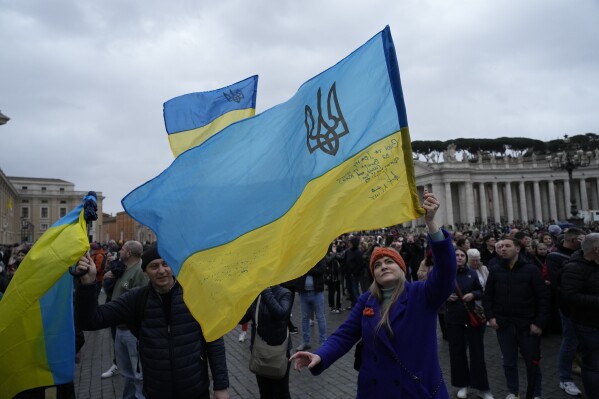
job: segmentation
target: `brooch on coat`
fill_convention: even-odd
[[[365,307],[363,311],[363,315],[365,316],[372,317],[375,315],[374,309],[370,307]]]

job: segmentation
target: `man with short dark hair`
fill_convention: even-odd
[[[489,266],[491,259],[495,258],[496,254],[495,249],[496,239],[494,235],[490,234],[483,237],[483,245],[480,252],[481,254],[481,261],[483,265]]]
[[[580,248],[585,235],[583,230],[576,228],[571,228],[565,231],[563,241],[557,245],[557,250],[547,255],[546,261],[548,277],[550,282],[551,293],[556,299],[558,307],[562,330],[562,338],[558,358],[560,386],[566,393],[572,396],[578,396],[582,393],[575,383],[572,377],[572,365],[575,357],[578,344],[575,331],[571,321],[570,322],[568,307],[563,303],[561,296],[561,275],[572,254]]]
[[[498,248],[498,255],[501,259],[499,264],[490,269],[485,289],[483,300],[485,311],[490,327],[496,330],[497,338],[503,357],[503,366],[509,393],[506,399],[514,399],[519,397],[519,382],[517,362],[519,348],[526,364],[527,378],[530,384],[534,380],[534,394],[536,399],[541,397],[541,370],[533,365],[535,353],[538,349],[538,339],[546,322],[547,308],[547,300],[546,289],[541,273],[537,267],[522,260],[519,256],[521,249],[521,244],[516,238],[506,237],[500,241]]]
[[[599,317],[596,317],[599,313],[599,233],[587,234],[581,246],[581,251],[577,251],[572,255],[563,272],[561,284],[563,299],[570,307],[570,320],[577,334],[582,357],[582,380],[586,398],[599,398]]]

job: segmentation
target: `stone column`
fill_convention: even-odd
[[[534,208],[535,219],[542,222],[543,220],[541,204],[541,198],[539,181],[534,181],[533,183],[534,197]]]
[[[590,209],[589,206],[588,195],[586,185],[586,181],[583,177],[579,181],[581,199],[580,210],[585,210],[585,211]]]
[[[454,228],[453,207],[452,198],[451,183],[449,182],[445,182],[445,197],[447,213],[447,225],[452,227],[452,229]]]
[[[520,219],[523,223],[524,222],[528,220],[527,210],[526,199],[525,182],[520,180],[519,185],[519,189],[520,215]]]
[[[548,184],[549,203],[550,211],[550,217],[553,221],[557,221],[558,219],[555,188],[554,181],[549,179]]]
[[[437,210],[436,217],[440,223],[440,225],[447,225],[446,217],[447,213],[447,202],[444,196],[445,195],[444,190],[443,184],[437,183],[432,183],[431,185],[432,193],[436,195],[440,202],[441,202],[442,206]]]
[[[484,224],[488,223],[487,222],[488,215],[487,210],[487,200],[485,188],[485,184],[483,183],[479,183],[479,190],[480,208],[481,222]]]
[[[511,187],[511,181],[510,183],[509,181],[505,183],[506,193],[506,203],[507,219],[508,223],[513,223],[514,219],[513,203],[513,199]]]
[[[474,194],[473,183],[470,181],[465,182],[466,209],[466,213],[467,223],[474,224],[475,220],[475,205]]]
[[[493,182],[492,185],[492,192],[493,210],[494,218],[496,223],[500,223],[500,215],[499,200],[498,187],[497,182]]]

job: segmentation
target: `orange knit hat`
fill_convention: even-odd
[[[386,256],[394,260],[398,264],[405,274],[407,269],[404,261],[400,254],[395,250],[390,248],[376,247],[373,251],[371,256],[370,263],[370,270],[372,275],[374,275],[374,263],[379,259]]]

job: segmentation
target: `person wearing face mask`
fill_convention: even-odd
[[[456,254],[457,272],[454,292],[450,295],[446,303],[446,326],[449,345],[451,384],[458,389],[457,398],[467,398],[471,387],[483,399],[492,399],[493,396],[490,391],[484,355],[484,326],[474,327],[469,323],[468,310],[473,308],[476,300],[481,300],[483,293],[483,289],[476,272],[467,266],[468,258],[466,250],[459,247],[455,250]],[[470,356],[470,365],[468,359],[468,352]]]
[[[424,218],[429,234],[429,241],[435,264],[425,281],[406,282],[406,264],[398,252],[390,248],[375,248],[370,259],[370,268],[374,281],[367,292],[361,295],[348,318],[314,353],[302,351],[296,353],[290,358],[294,363],[294,369],[299,371],[307,366],[314,376],[320,374],[351,349],[358,341],[362,339],[362,352],[357,385],[357,398],[421,398],[430,397],[448,399],[449,395],[443,379],[438,359],[436,326],[437,310],[453,290],[457,268],[454,249],[449,233],[438,228],[434,218],[440,204],[433,194],[425,192],[423,206],[427,213]]]

